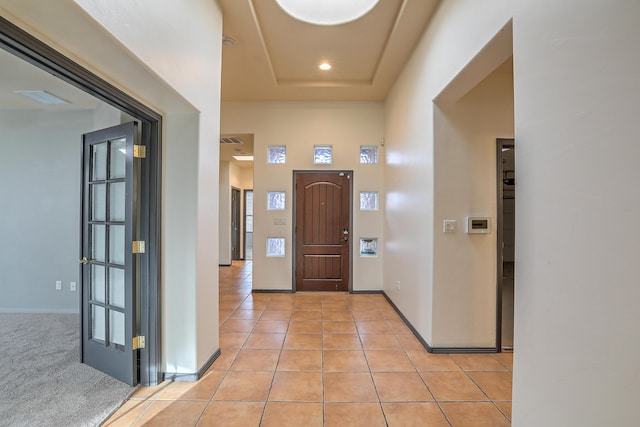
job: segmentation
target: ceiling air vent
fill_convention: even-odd
[[[243,140],[238,137],[221,137],[220,139],[220,143],[223,144],[235,144],[235,145],[239,144],[243,144]]]

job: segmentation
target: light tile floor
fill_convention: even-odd
[[[434,355],[426,351],[382,295],[334,293],[304,293],[290,294],[252,293],[251,262],[234,262],[232,266],[220,268],[220,338],[222,354],[198,383],[165,382],[155,387],[141,387],[104,425],[110,426],[305,426],[427,426],[498,427],[510,425],[511,407],[512,353],[472,355]]]

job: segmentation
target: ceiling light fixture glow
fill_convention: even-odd
[[[332,68],[331,64],[324,62],[326,63],[322,63],[319,65],[319,69],[323,71],[327,71],[331,69]]]
[[[325,0],[321,1],[315,0],[276,0],[280,7],[291,16],[299,20],[309,23],[319,25],[338,25],[354,21],[365,15],[373,9],[380,0]]]
[[[70,104],[70,102],[57,96],[45,91],[13,91],[17,94],[28,98],[41,104],[49,105]]]
[[[252,161],[254,160],[254,156],[252,155],[236,155],[232,156],[235,160],[242,161]]]

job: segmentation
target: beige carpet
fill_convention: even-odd
[[[69,314],[14,314],[0,313],[0,426],[96,426],[123,402],[134,389],[86,365],[79,363],[79,315]]]

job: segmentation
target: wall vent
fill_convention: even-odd
[[[223,144],[235,144],[235,145],[245,143],[238,137],[234,137],[221,137],[220,139],[220,143]]]

